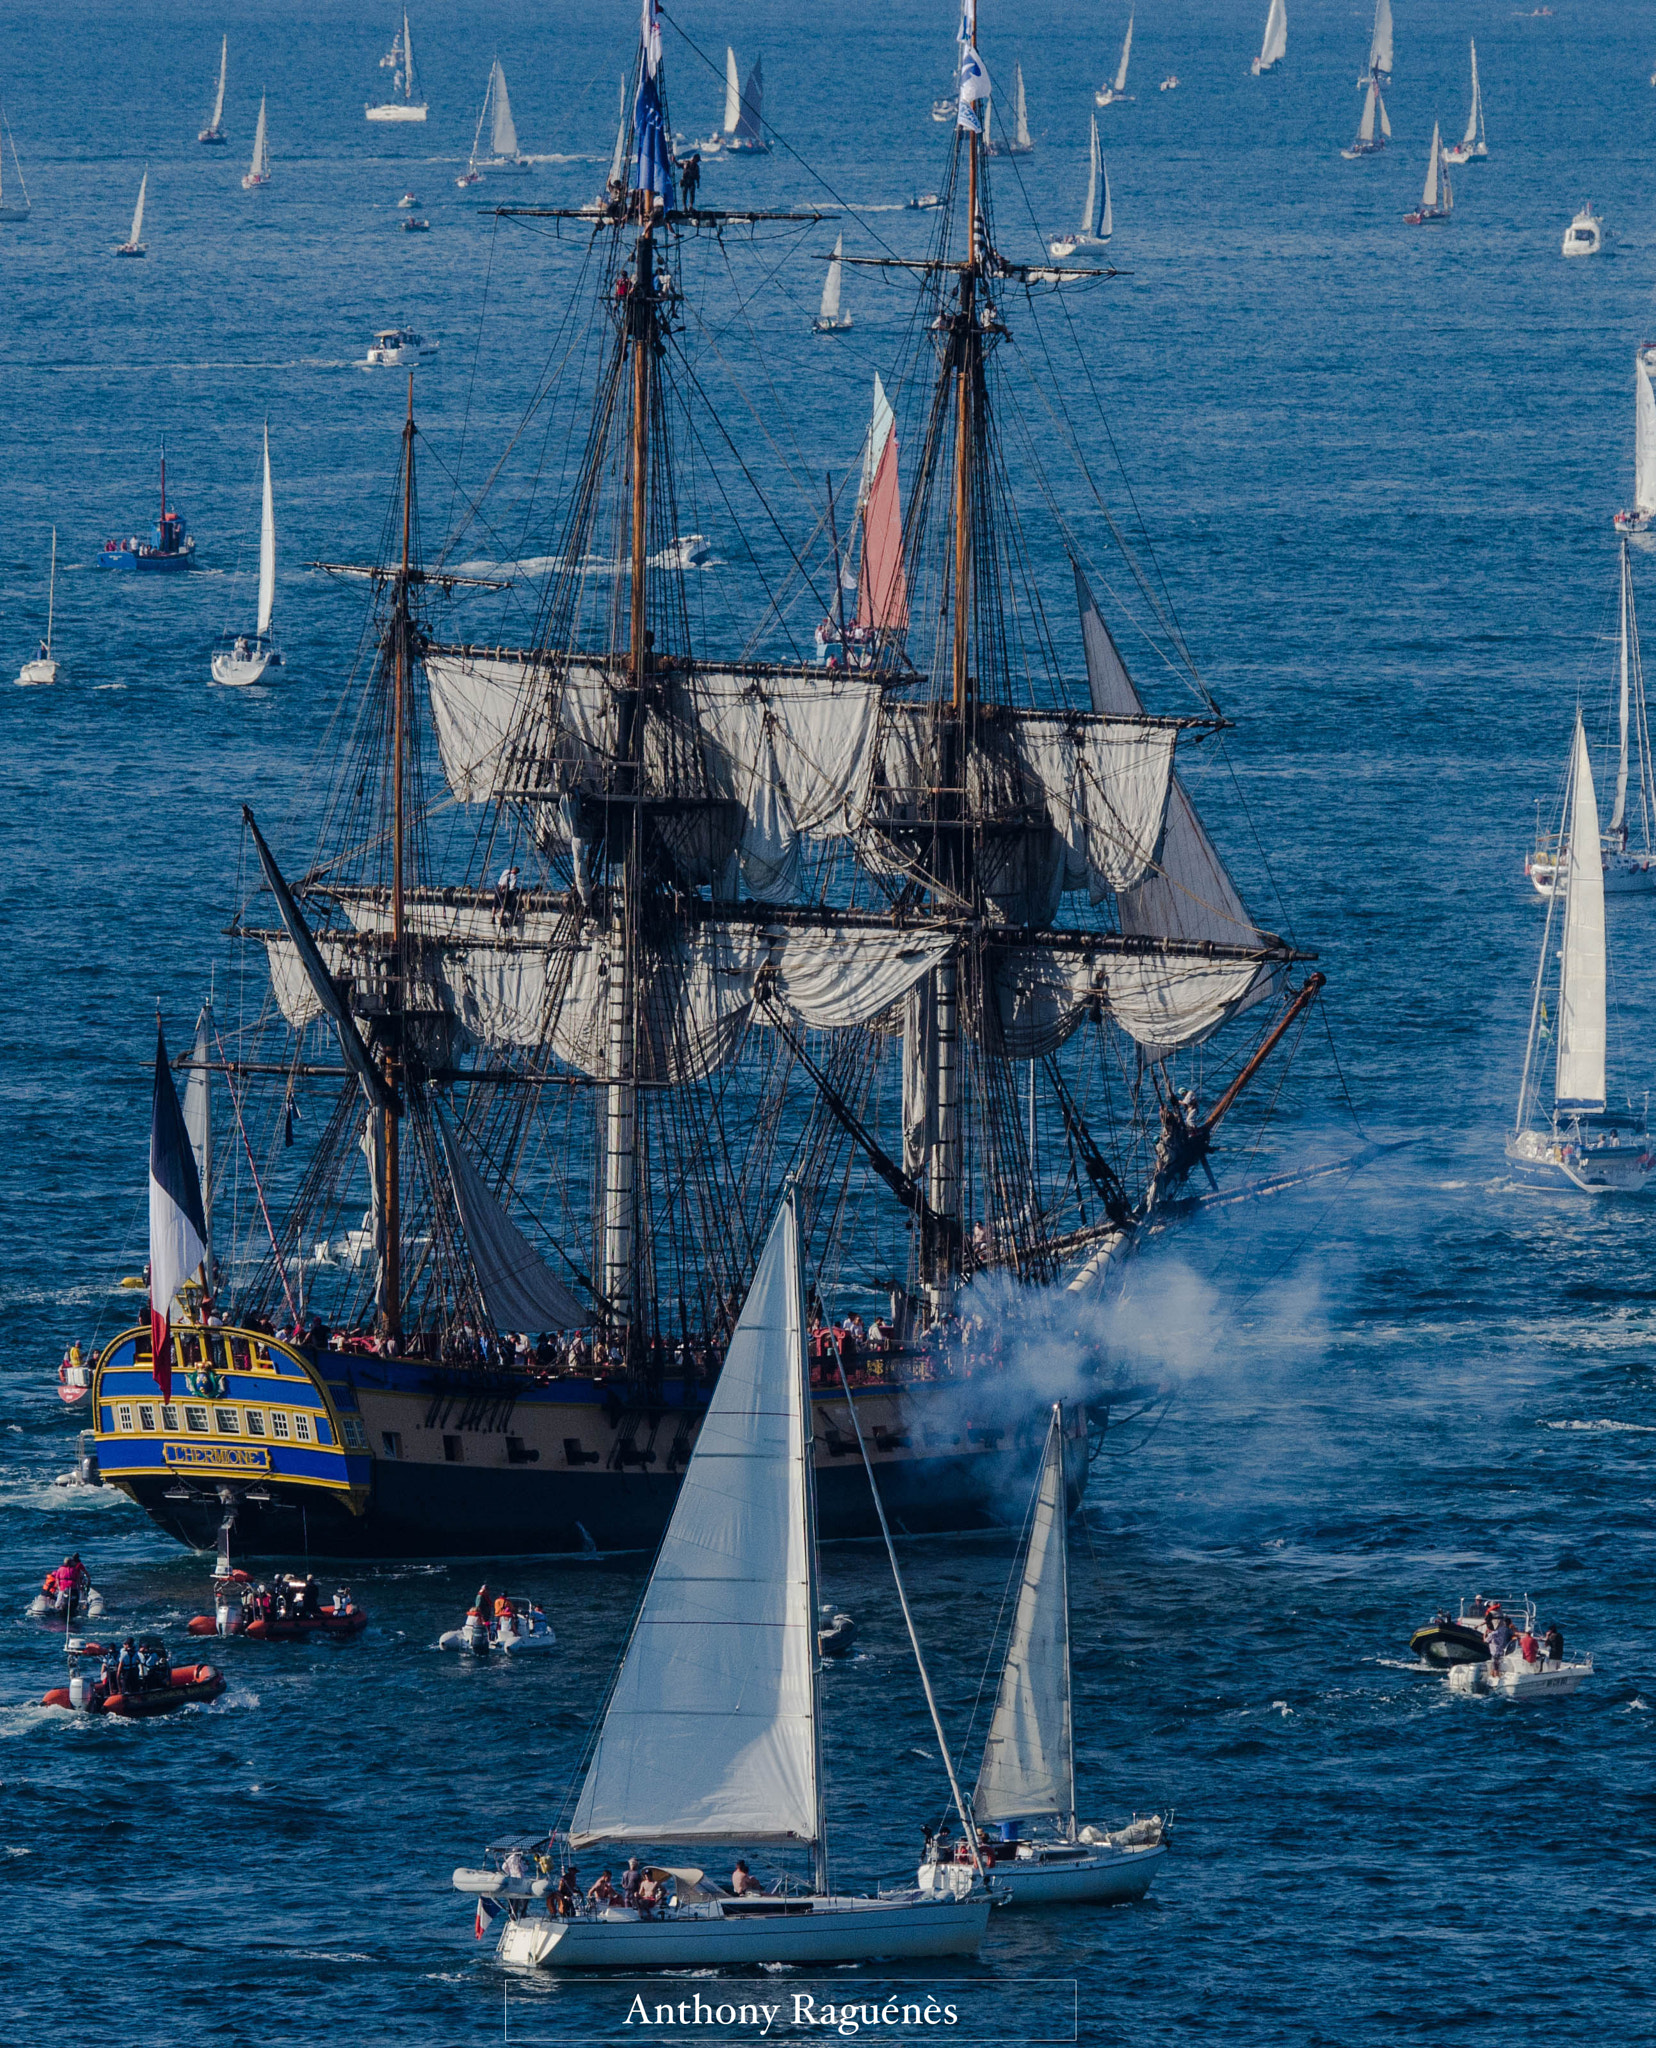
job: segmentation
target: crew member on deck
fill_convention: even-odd
[[[762,1891],[761,1883],[752,1875],[745,1859],[738,1859],[732,1875],[731,1887],[733,1894],[739,1897],[750,1894],[756,1894]]]

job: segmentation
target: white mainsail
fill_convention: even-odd
[[[143,226],[147,189],[147,167],[142,176],[127,246],[134,246],[140,242]]]
[[[403,65],[402,78],[405,101],[412,103],[415,89],[415,70],[412,49],[411,31],[406,10],[403,19]]]
[[[257,633],[261,638],[269,633],[272,621],[275,586],[275,526],[267,424],[264,433],[262,499]]]
[[[1369,60],[1370,74],[1377,72],[1389,80],[1393,67],[1393,28],[1391,0],[1377,0]]]
[[[1598,809],[1584,725],[1578,710],[1571,759],[1568,876],[1554,1099],[1554,1109],[1603,1110],[1605,1103],[1606,1008],[1606,951],[1602,853]]]
[[[200,1012],[191,1066],[186,1081],[182,1108],[185,1127],[197,1165],[204,1215],[206,1253],[211,1271],[213,1187],[214,1171],[209,1037],[213,1007],[209,998]]]
[[[725,102],[723,120],[723,132],[727,135],[735,135],[741,114],[741,95],[736,56],[733,47],[727,46],[727,56]]]
[[[1358,140],[1363,143],[1371,143],[1375,135],[1378,94],[1376,86],[1371,76],[1368,87],[1358,132]]]
[[[1471,41],[1471,108],[1461,147],[1464,151],[1480,154],[1486,153],[1481,100],[1481,90],[1478,73],[1475,41]]]
[[[1629,764],[1630,712],[1631,708],[1629,648],[1631,617],[1633,601],[1628,543],[1623,539],[1621,546],[1619,613],[1619,689],[1618,693],[1619,735],[1618,771],[1613,811],[1608,830],[1608,836],[1619,844],[1623,841]]]
[[[1113,83],[1113,91],[1118,95],[1123,95],[1127,79],[1133,32],[1134,16],[1130,14],[1119,62]]]
[[[1287,28],[1285,0],[1271,0],[1264,35],[1261,54],[1254,67],[1256,74],[1271,69],[1285,57],[1287,44]]]
[[[799,1226],[791,1196],[773,1225],[688,1464],[612,1694],[569,1832],[573,1850],[600,1841],[814,1843],[822,1836],[816,1692],[816,1584],[811,1447]]]
[[[838,236],[827,268],[818,319],[822,323],[837,321],[840,315],[843,262],[843,235]]]
[[[1054,1410],[1038,1482],[1018,1602],[992,1720],[972,1804],[977,1825],[1048,1816],[1059,1818],[1073,1839],[1075,1814],[1064,1458],[1060,1411]]]
[[[1445,183],[1440,174],[1441,138],[1439,126],[1435,121],[1422,200],[1422,210],[1436,210],[1439,204],[1440,182]]]
[[[1033,147],[1027,121],[1027,110],[1024,84],[1020,64],[1015,67],[1014,132],[1009,148],[1012,153],[1029,153]]]
[[[496,157],[513,158],[519,154],[519,144],[511,110],[504,71],[497,57],[494,61],[491,76],[493,103],[492,138],[491,144],[493,153]]]
[[[208,125],[210,131],[217,131],[221,124],[226,86],[227,70],[227,34],[221,41],[221,62],[212,114]]]
[[[1641,354],[1636,356],[1635,504],[1637,511],[1656,515],[1656,397],[1648,368]]]
[[[270,163],[267,134],[266,98],[262,96],[257,122],[249,175],[256,180],[269,176]]]
[[[1089,180],[1080,228],[1083,239],[1092,239],[1097,231],[1099,187],[1102,165],[1097,119],[1095,114],[1091,122],[1089,169]]]

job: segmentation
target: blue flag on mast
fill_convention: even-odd
[[[633,188],[659,197],[664,208],[671,205],[673,193],[673,161],[658,82],[662,50],[658,0],[643,0],[641,35],[642,60],[633,121],[634,143]]]

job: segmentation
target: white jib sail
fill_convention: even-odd
[[[1287,44],[1287,29],[1285,0],[1271,0],[1265,31],[1260,61],[1260,70],[1269,69],[1285,57]]]
[[[1369,58],[1369,68],[1389,78],[1393,68],[1393,29],[1391,0],[1377,0],[1373,33]]]
[[[1091,238],[1096,234],[1099,184],[1101,165],[1101,158],[1097,120],[1094,114],[1091,124],[1088,188],[1080,228],[1083,238]]]
[[[493,64],[492,78],[493,100],[492,151],[497,157],[514,158],[519,154],[519,144],[512,113],[503,69],[497,57]]]
[[[1392,133],[1387,112],[1383,98],[1376,92],[1376,100],[1379,125],[1383,137],[1389,139]]]
[[[772,1228],[701,1428],[622,1663],[569,1832],[573,1849],[601,1841],[782,1843],[815,1841],[820,1833],[815,1683],[816,1588],[799,1228],[790,1198]]]
[[[839,319],[841,305],[843,236],[839,236],[836,241],[825,279],[819,315],[819,319],[825,322]]]
[[[1112,89],[1118,94],[1123,94],[1127,80],[1132,39],[1134,16],[1130,14],[1129,20]]]
[[[221,123],[226,85],[227,67],[227,35],[221,40],[221,62],[213,110],[209,126],[210,131],[216,131]]]
[[[129,245],[139,244],[142,232],[147,190],[147,168],[142,176],[129,236]]]
[[[275,553],[275,526],[267,425],[264,435],[257,634],[262,638],[269,633],[273,614],[276,560]]]
[[[1096,237],[1101,241],[1109,240],[1113,233],[1113,215],[1107,169],[1101,162],[1101,174],[1103,189],[1103,206]]]
[[[1359,142],[1368,143],[1374,140],[1378,99],[1376,87],[1371,77],[1369,82],[1358,133]]]
[[[1471,44],[1471,107],[1465,132],[1462,141],[1463,150],[1472,150],[1478,141],[1481,127],[1481,96],[1478,75],[1475,40]]]
[[[1656,398],[1649,371],[1642,356],[1636,356],[1635,504],[1638,511],[1656,514]]]
[[[608,182],[611,187],[619,186],[622,182],[628,127],[628,119],[626,102],[627,80],[623,75],[620,85],[617,138],[611,162]]]
[[[1439,204],[1441,135],[1438,125],[1435,121],[1423,194],[1422,205],[1424,210],[1435,210]]]
[[[1025,91],[1020,64],[1015,69],[1015,110],[1014,133],[1010,147],[1018,153],[1029,152],[1033,147],[1028,127]]]
[[[1056,1410],[1048,1434],[1036,1493],[1019,1597],[993,1718],[972,1803],[978,1825],[1056,1815],[1070,1831],[1075,1817],[1067,1562],[1066,1502],[1060,1420]]]
[[[736,134],[741,112],[741,98],[736,56],[733,47],[727,46],[726,82],[723,130],[726,135]]]
[[[1578,711],[1572,752],[1567,897],[1555,1080],[1555,1109],[1603,1110],[1605,1102],[1606,1004],[1606,952],[1602,854],[1598,810],[1584,726]]]
[[[266,100],[262,95],[250,167],[250,176],[259,177],[267,175],[269,170],[269,155],[267,141]]]
[[[1619,742],[1618,769],[1613,814],[1608,828],[1610,836],[1619,842],[1625,818],[1629,760],[1630,696],[1629,646],[1632,599],[1629,548],[1624,538],[1620,552],[1619,636]]]

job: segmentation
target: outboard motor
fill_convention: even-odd
[[[217,1632],[222,1638],[241,1634],[244,1626],[244,1610],[240,1589],[235,1587],[228,1587],[220,1593],[216,1603],[216,1618]]]
[[[77,1672],[70,1677],[68,1688],[70,1707],[77,1710],[83,1710],[89,1707],[94,1682],[85,1673]]]
[[[96,1431],[86,1430],[78,1434],[77,1475],[82,1484],[101,1486],[102,1482],[96,1447]]]
[[[486,1653],[490,1647],[488,1628],[475,1609],[469,1611],[461,1631],[466,1649],[475,1654]]]

